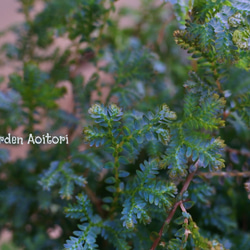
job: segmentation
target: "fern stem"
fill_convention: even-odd
[[[173,15],[165,21],[162,26],[159,32],[157,40],[157,44],[160,46],[162,44],[164,37],[165,30],[166,26],[170,23],[175,19],[175,15]]]
[[[101,201],[91,189],[86,185],[84,188],[86,193],[95,206],[97,210],[102,217],[104,216],[104,213],[101,207],[102,204]]]
[[[118,201],[119,191],[119,187],[120,181],[118,172],[120,164],[119,163],[119,154],[120,144],[117,145],[112,133],[112,127],[109,127],[109,134],[112,139],[112,144],[115,149],[115,152],[113,153],[114,161],[114,171],[115,185],[116,191],[114,195],[113,201],[111,205],[110,213],[111,217],[114,215],[114,211]]]
[[[207,177],[205,178],[209,178],[217,176],[224,177],[222,176],[227,177],[250,177],[250,171],[240,172],[239,171],[235,172],[227,172],[223,171],[225,172],[207,172],[209,173],[201,172],[197,173],[197,175]]]
[[[158,245],[160,240],[162,236],[165,225],[165,224],[169,224],[173,217],[176,211],[176,210],[178,207],[182,202],[183,201],[179,201],[175,203],[167,218],[164,223],[159,232],[159,236],[158,237],[154,242],[151,248],[149,249],[151,250],[155,250]]]
[[[246,152],[239,150],[235,149],[227,147],[226,146],[225,151],[228,151],[229,153],[233,153],[241,155],[248,157],[250,157],[250,152],[248,151],[244,151]]]
[[[158,245],[160,240],[162,236],[165,225],[170,223],[175,213],[177,208],[183,203],[182,199],[181,201],[177,201],[173,206],[173,207],[164,223],[163,224],[159,232],[159,236],[158,237],[154,242],[150,250],[155,250]],[[179,194],[180,198],[188,188],[192,180],[195,175],[196,171],[198,167],[199,159],[195,164],[196,170],[194,172],[190,173],[186,179],[180,192]]]

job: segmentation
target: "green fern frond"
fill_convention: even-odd
[[[44,172],[39,183],[45,190],[49,190],[54,186],[58,184],[60,184],[61,187],[59,192],[62,198],[70,199],[73,193],[74,189],[74,185],[77,185],[81,187],[85,185],[87,181],[83,177],[76,174],[74,172],[71,167],[70,163],[64,162],[63,162],[56,161],[52,162],[49,169],[45,171]]]

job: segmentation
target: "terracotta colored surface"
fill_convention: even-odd
[[[16,0],[0,0],[0,30],[1,30],[14,23],[19,22],[23,20],[22,14],[21,13],[17,13],[17,11],[20,5]]]

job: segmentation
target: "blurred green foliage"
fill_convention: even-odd
[[[0,229],[10,229],[13,234],[13,243],[2,245],[0,249],[14,249],[18,247],[29,250],[56,249],[173,249],[250,249],[249,183],[250,143],[250,72],[250,5],[248,0],[226,0],[192,1],[176,0],[156,2],[152,0],[141,0],[139,8],[122,7],[118,9],[115,0],[42,0],[43,8],[38,14],[35,9],[38,0],[19,0],[20,8],[26,21],[0,33],[12,32],[16,37],[16,42],[4,44],[1,49],[1,66],[13,67],[13,73],[8,76],[1,76],[0,107],[0,136],[4,137],[18,129],[26,140],[30,134],[40,136],[47,133],[58,135],[68,134],[69,143],[57,144],[46,147],[40,144],[30,144],[26,158],[13,160],[6,146],[1,141],[0,156]],[[69,109],[65,110],[60,105],[67,93],[73,94]],[[61,38],[68,42],[62,47],[58,42]],[[90,77],[85,73],[92,67]],[[12,149],[17,151],[19,146],[12,145]],[[62,88],[62,81],[69,84]]]

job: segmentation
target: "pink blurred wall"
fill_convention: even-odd
[[[19,8],[20,4],[17,0],[0,0],[0,30],[1,30],[12,24],[14,24],[23,20],[23,18],[22,14],[17,12],[18,8]],[[135,7],[139,6],[140,2],[140,0],[118,0],[116,4],[117,7],[126,6]]]

